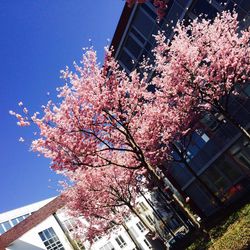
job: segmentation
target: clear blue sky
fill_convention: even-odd
[[[8,114],[9,110],[18,110],[17,102],[22,101],[32,111],[40,111],[41,105],[46,104],[48,99],[47,92],[54,93],[57,86],[61,86],[62,82],[59,78],[59,71],[67,65],[71,66],[73,61],[79,61],[82,53],[82,47],[93,45],[98,52],[100,62],[103,57],[103,48],[107,43],[107,39],[112,39],[117,24],[124,4],[123,0],[0,0],[0,104],[0,136],[1,140],[0,149],[0,184],[1,188],[0,207],[0,213],[12,209],[53,196],[57,194],[57,182],[60,178],[49,169],[49,161],[29,151],[29,145],[32,135],[32,130],[17,127],[15,118]],[[17,140],[22,136],[26,140],[24,144]],[[93,39],[90,45],[89,38]]]

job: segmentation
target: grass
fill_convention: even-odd
[[[246,250],[250,248],[250,204],[247,204],[228,218],[215,227],[214,227],[208,231],[210,238],[209,240],[204,237],[200,237],[191,245],[186,249],[191,250]]]

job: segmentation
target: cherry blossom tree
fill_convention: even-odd
[[[111,51],[107,52],[106,60],[101,68],[97,62],[96,53],[90,49],[84,54],[81,66],[75,64],[75,72],[71,72],[68,68],[62,72],[62,76],[66,81],[66,85],[58,89],[60,99],[58,105],[50,101],[44,108],[42,117],[37,113],[30,115],[27,108],[23,108],[23,116],[14,112],[10,112],[17,117],[19,126],[28,126],[31,122],[38,127],[38,138],[32,142],[32,149],[51,159],[52,163],[51,167],[56,171],[75,171],[79,169],[108,167],[112,166],[136,171],[147,179],[150,186],[157,186],[164,187],[164,183],[160,169],[156,166],[162,166],[169,148],[168,144],[170,140],[175,140],[185,133],[187,126],[188,113],[182,112],[161,101],[163,95],[159,92],[153,93],[148,91],[147,72],[141,78],[136,70],[128,76],[124,71],[120,70],[118,63],[111,56]],[[178,205],[182,206],[181,202],[173,195]],[[186,212],[195,224],[195,220],[190,213]]]
[[[11,111],[17,118],[19,126],[27,126],[31,122],[37,126],[40,131],[38,133],[39,137],[32,142],[32,149],[51,159],[53,170],[69,170],[73,171],[79,168],[113,166],[138,170],[145,176],[150,176],[152,182],[160,181],[156,166],[164,162],[169,140],[174,140],[177,135],[174,131],[185,131],[185,113],[177,111],[168,105],[159,103],[157,94],[148,92],[147,74],[141,79],[136,71],[127,76],[125,72],[120,70],[116,61],[108,54],[103,67],[99,67],[96,61],[96,53],[90,49],[83,57],[82,66],[75,65],[76,73],[71,72],[67,69],[62,72],[64,78],[69,80],[66,85],[58,89],[61,103],[57,104],[50,102],[44,107],[42,119],[38,117],[38,112],[30,116],[27,109],[23,108],[24,116]],[[178,136],[182,135],[178,132]]]
[[[231,115],[229,106],[231,98],[236,95],[249,83],[250,63],[250,50],[249,46],[250,34],[249,29],[240,31],[239,23],[237,19],[237,13],[223,12],[222,14],[218,14],[214,20],[196,19],[187,26],[180,22],[175,29],[175,34],[172,41],[167,41],[163,33],[155,36],[158,44],[155,50],[155,65],[154,69],[157,73],[153,81],[156,87],[171,105],[178,109],[190,114],[190,118],[195,118],[204,111],[213,110],[220,113],[229,121],[233,124],[246,136],[250,139],[249,133]]]
[[[138,180],[137,172],[133,170],[114,167],[108,167],[80,169],[73,172],[70,171],[66,173],[67,178],[74,184],[69,186],[64,184],[65,191],[61,193],[65,200],[67,212],[76,218],[82,217],[83,218],[81,226],[77,227],[74,233],[78,238],[84,241],[88,240],[92,244],[94,237],[107,235],[113,231],[114,227],[121,225],[125,227],[123,218],[128,216],[132,213],[137,216],[153,235],[153,231],[149,228],[135,208],[136,200],[138,193],[138,184],[143,185],[142,180]]]
[[[72,174],[71,181],[78,180],[76,188],[68,190],[68,196],[81,197],[70,202],[72,208],[83,207],[80,202],[88,200],[89,204],[86,211],[80,211],[89,223],[88,227],[87,238],[92,239],[93,235],[108,230],[112,223],[119,224],[127,210],[123,208],[128,204],[126,199],[131,198],[130,203],[134,203],[137,176],[144,176],[149,187],[157,186],[164,187],[163,175],[163,167],[167,157],[171,157],[172,149],[171,144],[180,139],[192,129],[190,125],[193,120],[205,110],[215,109],[233,123],[249,138],[247,131],[236,122],[230,115],[228,108],[229,99],[236,93],[239,87],[244,87],[249,79],[249,34],[249,30],[238,33],[237,13],[224,12],[212,21],[203,19],[194,21],[186,27],[182,24],[177,25],[172,43],[166,41],[164,34],[159,34],[156,38],[158,45],[154,51],[156,56],[154,69],[156,73],[150,84],[146,65],[144,73],[141,77],[135,69],[129,76],[119,66],[108,50],[104,65],[100,66],[97,62],[96,53],[91,49],[84,54],[81,65],[75,64],[75,71],[70,71],[68,67],[61,74],[66,83],[63,87],[58,88],[58,100],[54,102],[50,101],[44,108],[42,116],[37,113],[30,115],[28,109],[19,103],[23,110],[23,115],[10,111],[18,120],[18,126],[29,126],[32,122],[38,129],[38,138],[32,142],[32,149],[52,160],[52,169]],[[127,181],[134,183],[128,193],[124,194]],[[119,180],[119,185],[113,186],[113,182],[105,180],[111,177]],[[149,92],[148,87],[152,84],[156,87],[154,92]],[[121,200],[115,198],[115,194],[119,194]],[[110,208],[117,208],[115,214]],[[92,192],[83,192],[84,189]],[[81,177],[85,182],[80,182]]]

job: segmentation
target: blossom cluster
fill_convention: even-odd
[[[32,150],[42,154],[51,160],[53,170],[63,172],[70,180],[72,187],[67,186],[64,196],[68,201],[68,206],[72,214],[76,216],[83,216],[88,222],[82,233],[91,242],[96,234],[102,235],[110,229],[111,225],[118,225],[122,223],[122,218],[133,207],[138,191],[141,185],[149,187],[157,184],[156,179],[161,181],[162,167],[174,149],[170,145],[181,138],[192,129],[192,122],[204,111],[216,108],[226,116],[226,109],[221,100],[237,92],[239,88],[244,88],[249,80],[250,70],[250,50],[249,46],[250,34],[249,29],[238,33],[239,27],[236,13],[224,12],[211,21],[206,19],[195,20],[187,26],[181,23],[177,25],[173,39],[170,44],[162,33],[156,36],[157,45],[154,50],[155,60],[152,66],[144,65],[145,72],[141,74],[136,70],[128,74],[123,70],[112,56],[112,51],[108,51],[102,68],[97,62],[96,52],[91,49],[85,52],[80,65],[74,64],[75,69],[71,72],[68,67],[62,73],[62,77],[65,81],[65,86],[58,88],[59,103],[50,101],[44,106],[42,116],[37,112],[31,116],[23,104],[19,103],[23,115],[10,111],[18,120],[18,125],[23,126],[36,125],[39,131],[38,136],[32,143]],[[154,70],[155,74],[151,78],[148,69]],[[154,86],[154,91],[149,91],[149,86]],[[147,180],[142,184],[141,179]]]

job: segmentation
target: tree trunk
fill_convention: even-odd
[[[147,225],[142,217],[133,207],[129,205],[128,207],[129,207],[133,214],[134,214],[138,217],[141,222],[145,227],[146,228],[147,228],[150,233],[154,235],[154,231],[152,231],[152,229]]]
[[[157,211],[151,204],[145,196],[141,191],[139,191],[140,193],[152,209],[158,218],[168,230],[171,235],[171,236],[175,238],[175,234],[173,232],[170,228],[169,226],[162,218],[158,213]]]
[[[195,178],[206,190],[212,197],[219,207],[221,207],[223,205],[221,201],[218,196],[216,196],[213,192],[208,186],[196,173],[191,167],[183,156],[183,155],[179,150],[177,146],[173,143],[172,144],[172,145],[175,151],[179,156],[180,157],[182,162],[189,171]]]
[[[182,223],[184,227],[188,230],[189,230],[190,224],[189,224],[183,220],[183,219],[176,210],[176,209],[173,205],[172,207],[172,203],[171,205],[172,201],[170,201],[169,197],[167,197],[165,193],[160,189],[158,189],[159,192],[161,196],[165,201],[170,202],[168,203],[167,203],[169,207],[174,214]]]
[[[187,209],[185,207],[183,204],[175,194],[172,195],[172,200],[170,200],[171,204],[172,202],[177,205],[183,213],[189,220],[190,218],[190,220],[195,228],[198,229],[200,228],[200,225],[196,220],[192,213]],[[169,198],[159,187],[159,190],[163,196],[167,199],[169,199]]]
[[[195,217],[185,208],[183,204],[178,198],[178,197],[173,194],[172,197],[174,201],[179,207],[185,215],[186,216],[191,220],[194,226],[198,229],[200,228],[200,224],[196,221]],[[163,188],[165,185],[163,179],[157,175],[156,171],[150,166],[147,162],[145,168],[148,170],[149,174],[153,179],[155,184],[161,191],[164,195],[164,192],[160,189]]]

